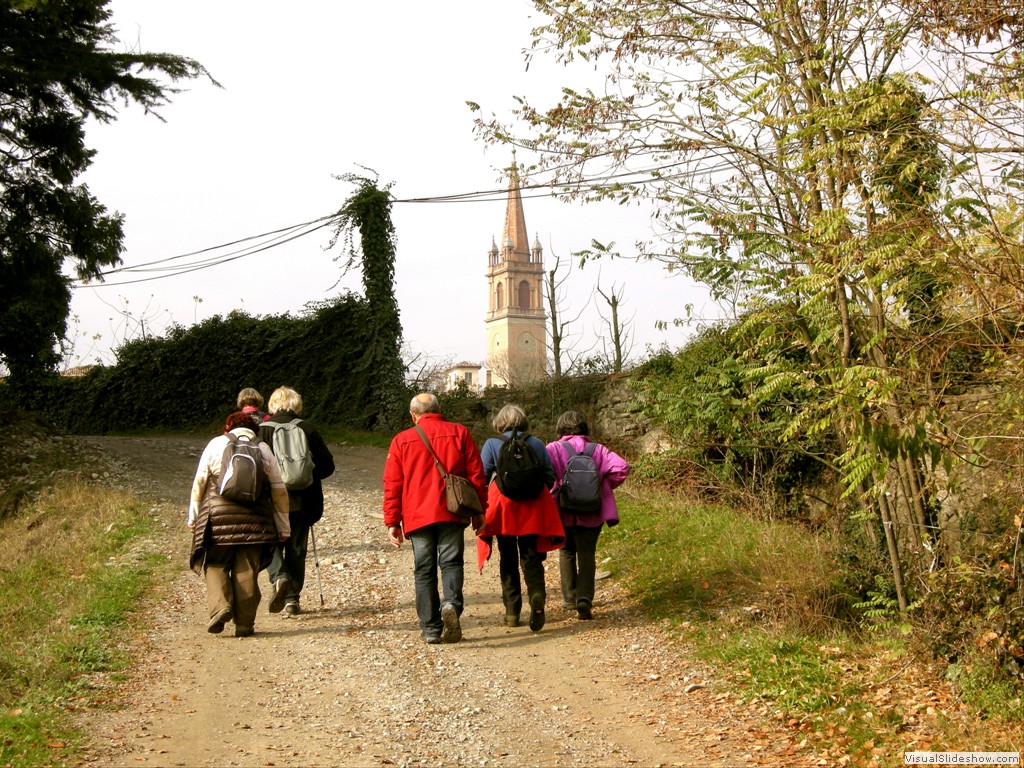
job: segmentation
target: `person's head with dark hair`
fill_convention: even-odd
[[[589,428],[586,420],[582,413],[572,410],[563,413],[558,419],[556,423],[556,431],[559,436],[578,435],[585,436],[589,436]]]
[[[252,430],[254,425],[251,414],[239,411],[229,414],[226,419],[224,432],[227,433],[234,429],[242,427]]]

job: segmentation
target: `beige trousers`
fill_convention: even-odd
[[[213,545],[207,553],[204,568],[208,613],[211,619],[227,607],[231,609],[235,626],[239,628],[253,628],[261,596],[258,581],[259,566],[264,545],[238,546],[227,547]]]

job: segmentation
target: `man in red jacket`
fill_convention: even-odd
[[[475,531],[483,525],[483,514],[468,521],[447,511],[444,481],[442,474],[417,428],[425,433],[437,458],[446,472],[468,478],[486,509],[486,480],[479,452],[468,430],[463,425],[446,421],[441,414],[437,398],[431,393],[420,393],[410,403],[410,415],[415,426],[396,435],[390,445],[383,476],[383,513],[391,544],[399,548],[406,537],[413,543],[415,602],[423,640],[428,643],[458,642],[462,636],[459,618],[464,608],[463,598],[465,527],[471,522]],[[442,597],[438,593],[438,569],[440,569]]]

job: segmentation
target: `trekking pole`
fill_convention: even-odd
[[[320,573],[320,566],[317,551],[314,529],[311,525],[310,532],[314,555],[314,562],[316,571],[320,602],[320,606],[324,607],[324,598]]]

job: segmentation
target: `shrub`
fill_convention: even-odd
[[[192,327],[173,326],[165,336],[135,340],[120,347],[116,366],[96,368],[80,379],[54,378],[36,393],[34,406],[61,428],[72,433],[99,433],[160,428],[176,429],[218,426],[226,414],[234,410],[238,390],[252,385],[267,397],[277,386],[290,385],[302,394],[305,405],[304,416],[326,424],[345,424],[362,429],[376,422],[375,373],[360,366],[369,333],[366,301],[351,293],[307,308],[304,314],[256,317],[240,312],[212,317]]]

